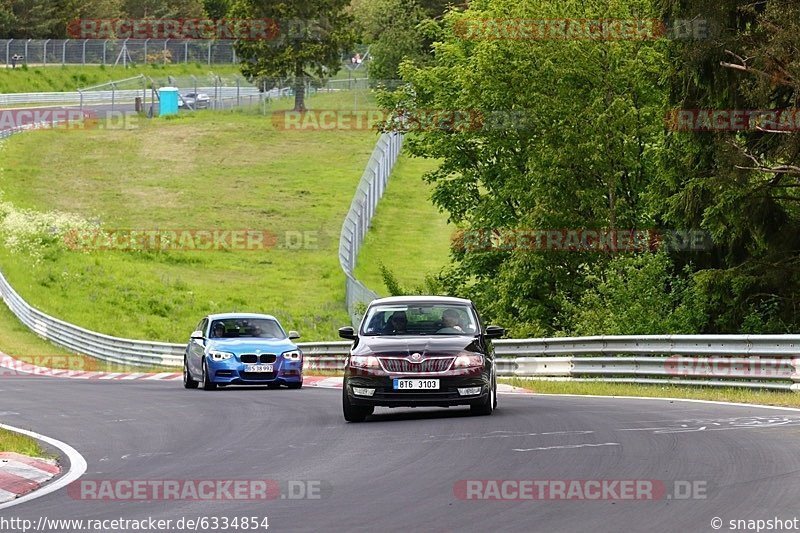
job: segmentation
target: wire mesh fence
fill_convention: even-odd
[[[233,64],[238,63],[233,41],[202,40],[138,39],[114,40],[91,39],[79,40],[56,40],[9,39],[0,41],[0,57],[8,67],[25,64],[34,65],[113,65],[198,63],[207,64]]]

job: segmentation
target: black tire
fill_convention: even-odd
[[[202,382],[203,390],[209,391],[216,389],[216,384],[212,381],[208,372],[207,365],[204,358],[202,365],[203,372],[202,375]]]
[[[184,388],[189,389],[194,389],[198,388],[199,383],[191,377],[191,374],[188,368],[188,363],[186,357],[184,357],[183,374],[183,382]]]
[[[301,389],[303,384],[303,382],[301,381],[299,382],[288,383],[287,385],[289,389]]]
[[[489,394],[481,401],[470,406],[473,414],[479,416],[488,416],[492,414],[496,403],[496,385],[494,381],[489,390]]]
[[[374,411],[374,407],[370,406],[360,406],[352,405],[347,394],[347,385],[344,383],[343,390],[343,413],[344,417],[347,422],[357,423],[362,422],[367,418],[365,417],[372,415]]]

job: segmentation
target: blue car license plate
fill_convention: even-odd
[[[273,364],[255,364],[251,365],[245,365],[244,370],[248,372],[261,373],[269,373],[273,372]]]

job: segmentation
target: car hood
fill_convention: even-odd
[[[378,355],[408,356],[415,353],[419,353],[423,356],[431,355],[454,355],[460,352],[465,351],[482,353],[475,336],[442,335],[438,336],[359,336],[359,343],[352,353],[356,355],[367,355],[371,354]]]
[[[279,354],[283,352],[297,349],[297,346],[288,339],[258,339],[250,338],[240,339],[217,339],[209,341],[208,346],[208,350],[219,350],[233,353],[237,355],[245,353],[274,353]]]

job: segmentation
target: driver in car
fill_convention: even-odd
[[[212,330],[212,336],[215,338],[223,338],[225,335],[225,328],[223,323],[221,322],[216,322],[213,327]]]
[[[387,324],[384,333],[389,334],[403,334],[407,332],[407,317],[405,311],[395,311],[392,315]]]

